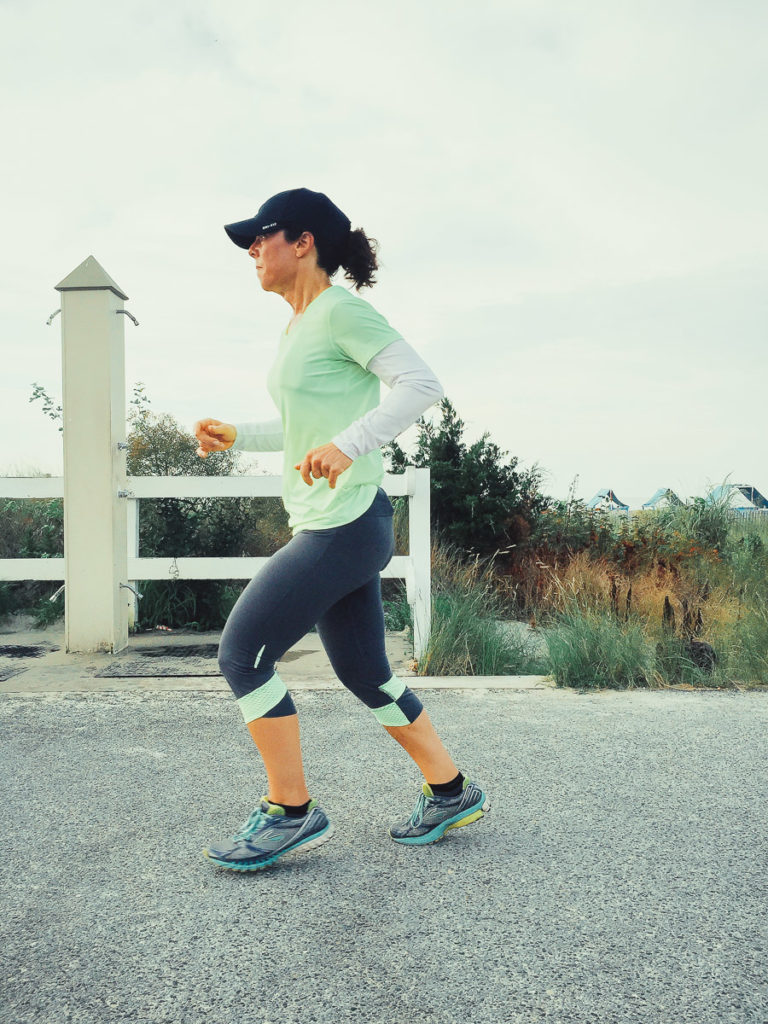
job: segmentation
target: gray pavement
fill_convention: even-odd
[[[318,850],[293,854],[262,873],[235,875],[216,869],[201,856],[201,846],[232,833],[265,790],[264,771],[231,697],[224,690],[158,690],[148,683],[134,690],[6,693],[0,699],[4,837],[0,1015],[3,1022],[136,1022],[286,1024],[422,1022],[432,1024],[554,1021],[560,1024],[724,1024],[768,1021],[766,833],[768,698],[764,693],[613,692],[585,695],[550,688],[423,691],[430,714],[461,767],[487,789],[493,805],[489,816],[427,848],[404,849],[387,838],[387,824],[409,813],[418,792],[418,771],[370,714],[344,690],[296,690],[310,788],[334,821],[336,836]]]

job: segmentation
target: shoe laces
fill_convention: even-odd
[[[252,812],[246,822],[241,826],[239,831],[232,837],[233,841],[243,840],[247,838],[259,828],[268,823],[271,816],[260,807]]]
[[[422,792],[419,796],[416,806],[411,816],[410,823],[413,826],[419,826],[426,808],[429,798]]]

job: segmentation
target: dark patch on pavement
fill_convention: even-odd
[[[136,651],[137,655],[150,658],[217,658],[219,644],[207,643],[205,644],[175,645],[167,644]]]
[[[31,646],[14,644],[15,645],[0,645],[0,656],[11,658],[37,658],[42,657],[51,652],[61,650],[58,646],[46,643]]]
[[[116,662],[112,662],[94,674],[94,678],[187,677],[210,677],[220,675],[216,664],[205,658],[196,659],[187,657],[183,662],[170,659],[166,661],[145,660],[138,658]]]
[[[144,651],[133,651],[130,657],[112,661],[94,674],[94,678],[138,678],[149,677],[153,678],[178,677],[188,678],[221,676],[217,662],[213,660],[218,650],[218,645],[208,644],[177,647],[165,646]],[[311,652],[305,651],[289,651],[279,661],[283,663],[293,661]],[[198,651],[212,649],[213,654],[204,653],[200,655]]]

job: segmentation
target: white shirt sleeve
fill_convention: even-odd
[[[250,451],[281,451],[284,447],[283,427],[281,417],[275,419],[261,422],[233,424],[236,430],[236,437],[231,449]]]
[[[444,396],[443,388],[433,372],[410,345],[401,338],[389,344],[370,360],[366,368],[377,375],[392,390],[378,407],[370,411],[332,439],[333,443],[351,459],[367,454],[392,440],[415,422],[427,409]]]
[[[411,425],[430,407],[444,396],[443,388],[433,372],[408,343],[400,339],[389,344],[370,360],[366,368],[392,389],[381,404],[357,420],[331,440],[349,458],[355,459],[391,441]],[[257,451],[281,451],[284,447],[283,427],[281,417],[270,420],[235,424],[236,438],[232,446],[234,450]]]

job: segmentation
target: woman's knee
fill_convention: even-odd
[[[247,689],[253,673],[253,665],[249,666],[245,658],[234,649],[220,644],[217,660],[219,669],[221,673],[230,685],[237,696],[238,690]],[[245,686],[241,685],[241,680],[246,680]]]
[[[254,659],[253,650],[246,650],[230,643],[226,643],[223,636],[219,648],[217,661],[220,671],[231,687],[236,697],[240,697],[265,683],[274,672],[274,662],[264,661],[264,655],[266,644],[262,646]]]
[[[221,673],[230,685],[246,724],[259,718],[284,716],[297,713],[291,697],[282,680],[275,670],[274,659],[264,658],[266,644],[261,647],[254,662],[252,655],[230,644],[221,644],[218,654],[218,663]]]

